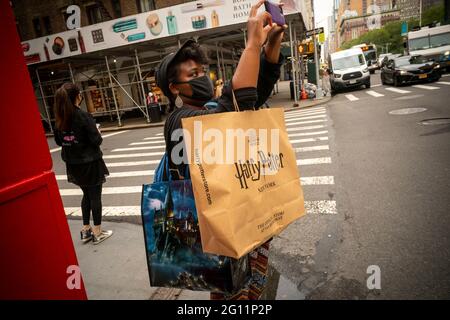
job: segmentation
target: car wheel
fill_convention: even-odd
[[[394,77],[393,84],[395,87],[399,86],[398,79],[397,77]]]
[[[383,76],[380,76],[382,85],[386,85],[386,81],[385,81]]]
[[[371,87],[371,83],[369,82],[365,84],[365,88],[368,89]]]

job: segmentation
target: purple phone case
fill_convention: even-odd
[[[265,7],[266,11],[270,13],[272,17],[272,22],[276,23],[276,24],[281,26],[286,24],[286,22],[285,18],[283,14],[282,8],[275,4],[269,1],[265,1]]]

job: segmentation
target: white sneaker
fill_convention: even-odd
[[[100,234],[97,236],[94,234],[92,234],[92,240],[94,245],[98,244],[102,242],[112,236],[113,232],[112,230],[102,230]]]

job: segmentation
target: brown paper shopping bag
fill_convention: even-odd
[[[221,113],[182,119],[185,148],[188,156],[189,165],[200,229],[202,248],[204,252],[237,258],[241,257],[279,233],[295,220],[305,214],[303,194],[294,152],[287,135],[282,108],[251,111]]]

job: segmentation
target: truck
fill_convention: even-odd
[[[371,74],[375,73],[375,70],[379,69],[377,53],[377,48],[375,44],[370,44],[368,45],[364,43],[362,44],[356,45],[351,48],[359,48],[363,51],[365,58],[369,71]]]
[[[363,85],[367,88],[370,88],[371,84],[369,69],[363,52],[361,48],[353,48],[344,50],[333,53],[328,57],[330,69],[330,78],[332,93],[335,93],[341,90],[349,88],[357,88]]]
[[[406,45],[408,54],[412,56],[420,55],[426,57],[428,60],[438,62],[443,71],[444,70],[450,71],[450,25],[444,25],[440,26],[429,27],[431,26],[422,27],[420,30],[408,32]]]

